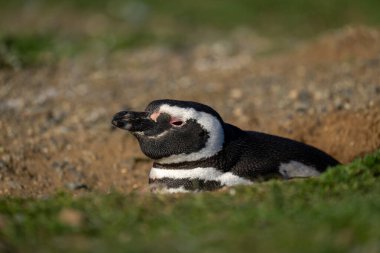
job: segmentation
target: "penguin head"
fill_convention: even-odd
[[[146,108],[144,112],[124,111],[115,114],[112,121],[113,125],[119,128],[124,129],[132,133],[138,140],[143,153],[158,163],[165,164],[178,163],[201,160],[212,156],[218,153],[223,148],[224,138],[223,121],[219,114],[209,106],[195,102],[164,99],[151,102]]]

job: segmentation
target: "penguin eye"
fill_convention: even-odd
[[[173,126],[178,127],[183,125],[184,123],[182,120],[173,118],[173,119],[170,120],[170,124]]]

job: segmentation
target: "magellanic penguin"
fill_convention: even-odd
[[[150,189],[155,192],[183,192],[213,190],[226,186],[249,184],[259,180],[275,176],[287,179],[294,178],[317,176],[329,167],[340,163],[327,154],[316,148],[290,139],[253,131],[244,131],[235,126],[224,122],[219,114],[209,106],[195,102],[164,99],[151,102],[146,108],[144,112],[122,111],[113,116],[112,125],[127,130],[137,138],[143,153],[154,161],[149,177]]]

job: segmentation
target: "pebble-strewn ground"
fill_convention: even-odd
[[[143,110],[146,104],[155,99],[166,98],[193,100],[209,104],[217,110],[225,120],[242,128],[267,132],[289,137],[314,145],[328,152],[344,163],[380,148],[380,30],[363,27],[343,29],[323,36],[306,44],[300,45],[290,52],[267,56],[259,56],[258,49],[264,47],[268,40],[257,38],[246,31],[213,43],[199,44],[185,51],[173,51],[158,47],[151,47],[133,51],[120,52],[111,56],[89,55],[59,62],[51,66],[43,66],[19,70],[0,70],[0,195],[36,196],[41,197],[63,190],[79,193],[89,191],[147,191],[147,176],[151,162],[143,156],[135,140],[125,132],[111,128],[110,121],[114,113],[125,108]]]

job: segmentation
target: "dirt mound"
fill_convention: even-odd
[[[164,48],[152,47],[134,51],[123,52],[109,56],[84,56],[74,60],[64,60],[53,66],[46,66],[16,71],[0,70],[0,195],[35,196],[45,196],[61,190],[77,193],[92,191],[108,192],[114,190],[125,192],[136,191],[147,191],[147,180],[150,163],[141,153],[136,141],[124,131],[116,130],[111,127],[110,120],[114,113],[124,108],[143,109],[150,100],[161,98],[170,98],[196,100],[213,106],[226,121],[244,128],[288,136],[316,146],[330,153],[343,162],[349,162],[354,158],[380,148],[380,74],[379,31],[367,28],[347,28],[325,36],[295,51],[270,58],[259,58],[252,49],[252,41],[227,41],[196,45],[187,51],[171,51]]]
[[[307,45],[299,50],[298,57],[308,62],[330,62],[345,61],[365,59],[378,59],[378,55],[380,54],[380,31],[376,29],[365,27],[354,27],[350,26],[321,37],[312,44]]]
[[[317,118],[311,117],[306,117],[293,122],[287,127],[288,131],[288,136],[306,143],[311,143],[323,150],[329,151],[330,154],[341,159],[342,164],[352,161],[354,158],[362,156],[375,150],[380,147],[380,107],[360,110],[354,112],[350,111],[345,111],[330,113]]]

